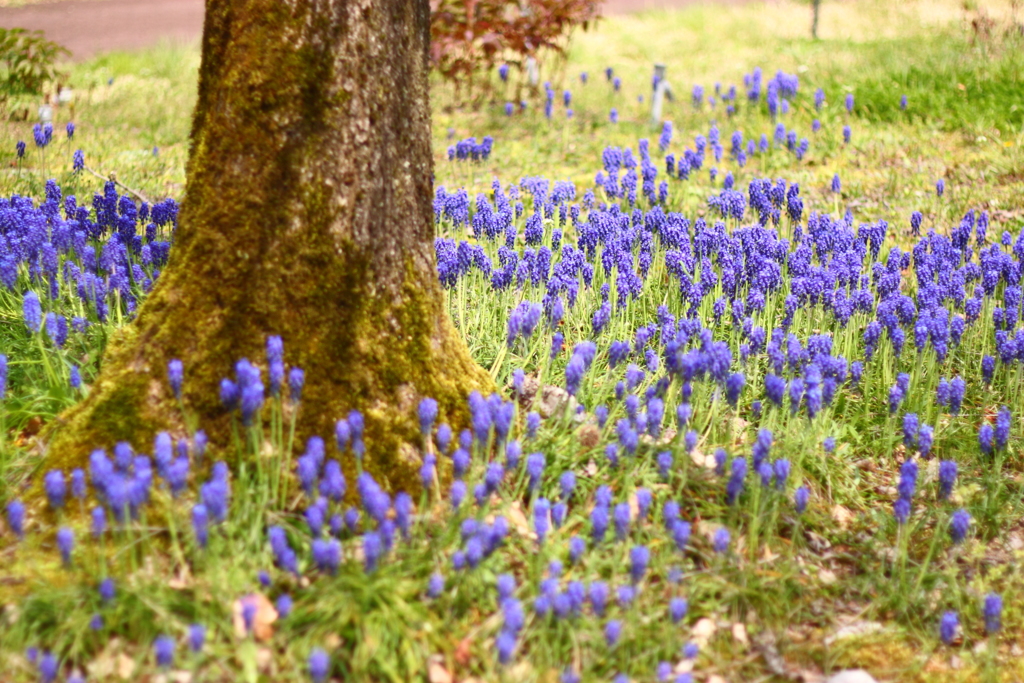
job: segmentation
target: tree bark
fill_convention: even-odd
[[[465,420],[465,398],[472,389],[491,390],[490,376],[474,363],[447,318],[433,257],[432,162],[428,92],[429,7],[427,0],[208,0],[185,196],[169,264],[134,322],[111,343],[89,398],[67,413],[51,439],[49,458],[55,467],[82,463],[89,450],[125,440],[147,452],[158,429],[184,430],[167,382],[167,361],[180,358],[185,366],[184,401],[215,443],[228,444],[229,420],[217,397],[220,378],[233,375],[233,363],[244,356],[263,366],[266,334],[283,336],[286,362],[307,371],[298,434],[331,436],[334,422],[354,408],[365,412],[368,470],[395,488],[414,488],[419,438],[416,405],[423,396],[438,399],[442,416],[456,425]]]

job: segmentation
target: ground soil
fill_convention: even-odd
[[[17,7],[0,7],[0,26],[7,28],[17,27],[44,31],[47,37],[68,48],[74,60],[81,61],[104,51],[138,49],[164,41],[177,42],[197,41],[201,35],[205,5],[203,0],[64,0],[57,2],[36,2]],[[604,13],[610,15],[695,4],[702,0],[605,0]]]

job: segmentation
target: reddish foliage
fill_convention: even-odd
[[[432,17],[431,22],[432,37],[431,58],[433,66],[445,79],[457,81],[469,80],[475,72],[490,70],[499,60],[521,66],[527,57],[546,51],[563,54],[568,37],[577,26],[585,29],[599,16],[599,0],[431,0]]]

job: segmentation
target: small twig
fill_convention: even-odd
[[[102,180],[106,181],[108,180],[113,182],[119,187],[143,201],[152,204],[152,201],[140,192],[129,187],[117,180],[115,173],[111,173],[106,177],[87,166],[83,166],[84,170],[85,170],[94,176]]]

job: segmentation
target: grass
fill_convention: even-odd
[[[429,662],[464,680],[551,681],[568,665],[590,680],[608,680],[620,670],[635,680],[653,680],[660,661],[694,673],[697,680],[787,678],[861,666],[882,678],[905,680],[1017,680],[1020,676],[1022,582],[1020,364],[998,364],[991,385],[980,381],[981,356],[994,353],[992,313],[1006,287],[998,283],[975,323],[941,363],[930,348],[916,354],[912,326],[899,359],[885,334],[857,389],[845,385],[814,419],[769,405],[762,394],[769,361],[757,352],[741,367],[742,322],[712,312],[722,284],[699,305],[699,319],[728,345],[746,384],[734,409],[713,381],[692,383],[696,448],[689,454],[681,435],[644,441],[616,467],[605,456],[627,407],[615,395],[627,363],[646,364],[640,355],[612,369],[607,355],[611,340],[630,340],[665,307],[681,318],[686,306],[657,239],[643,289],[596,336],[591,328],[606,283],[613,303],[623,280],[596,260],[593,278],[559,326],[566,348],[549,361],[552,332],[545,328],[507,345],[508,314],[522,302],[541,302],[544,283],[497,290],[474,268],[449,291],[450,311],[476,358],[510,391],[515,370],[560,387],[575,343],[594,338],[599,352],[576,395],[585,410],[583,423],[557,409],[531,438],[523,425],[529,402],[517,408],[511,435],[547,462],[537,490],[530,492],[522,465],[510,468],[497,494],[479,509],[472,505],[472,486],[482,480],[494,443],[474,446],[468,501],[449,513],[447,485],[420,503],[411,533],[373,572],[364,571],[363,536],[342,531],[343,560],[334,576],[316,572],[300,492],[271,497],[269,473],[291,461],[277,430],[262,467],[232,473],[232,513],[201,549],[190,527],[190,509],[216,451],[192,468],[191,485],[177,498],[157,484],[139,519],[92,540],[76,499],[62,513],[30,505],[26,539],[0,535],[0,669],[15,682],[39,677],[23,653],[30,645],[58,652],[66,668],[89,667],[90,681],[149,676],[158,671],[151,643],[162,632],[183,640],[189,623],[208,627],[205,648],[196,656],[178,648],[175,667],[201,680],[307,680],[306,659],[314,646],[331,652],[334,676],[345,681],[425,679]],[[503,103],[518,96],[495,78],[480,107],[459,105],[444,84],[434,85],[436,185],[489,199],[494,176],[505,189],[525,176],[576,183],[576,205],[594,182],[604,148],[650,139],[652,160],[665,177],[657,126],[648,122],[651,64],[663,60],[677,98],[664,112],[675,130],[669,152],[678,156],[717,118],[726,152],[715,184],[707,177],[711,159],[687,181],[671,181],[665,210],[715,222],[707,201],[730,171],[743,192],[752,178],[782,178],[799,184],[805,213],[854,214],[854,227],[884,219],[890,225],[878,259],[895,247],[910,250],[909,213],[923,213],[922,232],[950,233],[969,208],[990,212],[989,240],[1024,226],[1021,39],[1007,34],[979,40],[953,3],[867,3],[824,3],[820,42],[807,40],[808,9],[791,3],[696,8],[615,18],[576,38],[570,57],[547,74],[558,93],[551,121],[542,116],[543,100],[527,96],[528,111],[506,118]],[[69,173],[71,151],[82,148],[88,165],[153,199],[181,198],[198,53],[166,46],[133,55],[109,55],[75,67],[77,133],[39,152],[24,124],[4,123],[2,150],[27,138],[30,155],[0,176],[0,193],[42,197],[47,176],[82,198],[101,190],[99,180]],[[35,430],[81,396],[66,385],[71,364],[82,367],[86,392],[106,340],[130,314],[123,302],[102,322],[70,292],[46,308],[94,322],[60,350],[22,325],[21,290],[31,285],[24,267],[15,293],[0,290],[0,349],[11,363],[0,501],[5,504],[41,475]],[[690,105],[691,86],[737,85],[754,66],[798,74],[801,88],[781,122],[811,143],[802,161],[774,143],[740,169],[728,154],[731,133],[772,140],[774,127],[764,108],[741,106],[733,118]],[[771,460],[787,459],[792,469],[787,489],[762,488],[752,471],[737,504],[726,504],[726,481],[705,465],[717,447],[749,461],[759,428],[772,431]],[[553,619],[532,612],[553,559],[564,563],[558,599],[567,600],[574,582],[605,581],[612,589],[607,615]],[[900,436],[905,412],[934,427],[933,459],[920,458],[914,512],[903,526],[891,514],[901,463],[912,457]],[[647,522],[633,521],[628,541],[591,543],[593,501],[603,484],[630,507],[644,488],[655,497]],[[818,305],[797,311],[791,329],[805,346],[812,335],[830,332],[835,356],[864,361],[863,329],[873,317],[858,311],[844,328]],[[254,592],[294,598],[294,612],[276,621],[270,639],[235,631],[235,601]],[[452,570],[464,523],[493,523],[500,514],[511,526],[503,545],[473,570]],[[511,664],[499,665],[494,649],[504,621],[494,585],[501,573],[513,574],[526,619]],[[565,522],[540,545],[532,535],[537,498],[558,499],[561,474],[569,469],[578,478]],[[992,458],[978,452],[978,429],[1002,403],[1014,409],[1010,445]],[[648,547],[651,563],[632,606],[618,605],[613,592],[627,583],[632,546]],[[445,150],[459,138],[495,138],[494,154],[486,163],[447,162]],[[298,574],[275,569],[264,528],[280,525],[298,555]],[[438,236],[479,246],[497,269],[498,246],[446,217],[438,223]],[[939,379],[956,376],[968,383],[963,410],[955,416],[934,403]],[[662,504],[671,498],[693,527],[684,553],[662,526]],[[981,598],[992,590],[1004,597],[1003,631],[988,637],[982,624]],[[752,319],[769,332],[782,320],[789,280]],[[950,501],[938,500],[937,462],[955,459],[961,473]],[[72,568],[62,568],[54,533],[64,523],[77,531]],[[963,545],[948,542],[950,514],[962,506],[975,520]],[[908,372],[912,389],[894,416],[885,404],[898,372]],[[952,647],[938,641],[939,617],[956,610],[962,629]],[[263,422],[282,425],[298,406],[268,400]],[[666,425],[673,425],[683,383],[676,376],[666,392]],[[686,597],[690,612],[678,626],[666,618],[671,597]],[[802,483],[813,493],[806,514],[793,512],[792,493]],[[116,578],[118,597],[103,604],[95,587],[105,575]],[[570,564],[566,544],[576,534],[590,547],[578,564]],[[624,634],[613,648],[603,642],[609,619],[621,620]],[[715,553],[711,542],[720,527],[732,534],[728,552]],[[424,596],[434,571],[448,579],[438,598]],[[517,251],[533,202],[524,186]],[[667,450],[674,460],[668,477],[660,474],[656,457]],[[616,94],[602,76],[607,65],[624,81]],[[593,417],[600,404],[611,408],[607,425],[599,429]],[[903,292],[916,294],[914,271],[901,272]],[[551,247],[558,211],[545,225],[542,244]],[[562,243],[579,245],[583,234],[567,224]],[[662,374],[650,370],[636,390],[640,397]],[[688,640],[702,646],[695,661],[680,656]],[[821,113],[811,103],[819,86],[828,96]],[[783,216],[779,236],[793,238],[795,225]],[[560,100],[564,89],[572,90],[571,120]],[[856,97],[852,115],[842,105],[847,91]],[[840,195],[828,189],[835,173],[843,180]],[[839,444],[831,455],[821,445],[829,435]],[[269,587],[257,581],[259,570],[270,571]],[[261,421],[248,444],[263,441]]]

